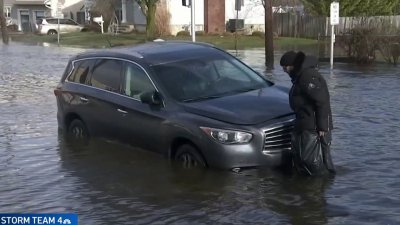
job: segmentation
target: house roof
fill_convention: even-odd
[[[15,3],[17,5],[44,5],[44,1],[32,0],[16,0]]]

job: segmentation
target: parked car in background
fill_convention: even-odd
[[[79,32],[83,30],[84,26],[79,24],[73,20],[71,19],[67,19],[47,18],[41,18],[43,19],[38,19],[36,22],[37,26],[37,30],[39,34],[41,34],[54,35],[58,33],[58,28],[60,31],[60,33]],[[60,22],[60,27],[58,24],[58,19]]]
[[[212,167],[228,169],[240,167],[279,166],[290,160],[291,144],[291,134],[294,118],[288,103],[288,89],[276,85],[227,52],[207,44],[187,42],[156,42],[132,47],[126,47],[79,54],[70,60],[60,82],[54,91],[57,100],[58,110],[57,114],[58,124],[72,139],[78,141],[89,137],[98,136],[120,140],[141,148],[157,152],[171,159],[179,160],[184,167]]]

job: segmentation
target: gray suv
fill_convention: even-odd
[[[293,128],[293,115],[288,104],[288,90],[269,81],[236,58],[224,51],[207,44],[186,42],[156,42],[133,47],[127,47],[79,54],[70,60],[61,81],[54,91],[57,99],[58,110],[57,117],[59,126],[74,141],[85,140],[94,135],[119,140],[141,148],[159,153],[170,159],[178,160],[184,167],[210,167],[228,169],[240,167],[279,166],[290,160],[291,142],[290,134]]]

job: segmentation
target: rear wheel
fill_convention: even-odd
[[[57,33],[58,32],[54,30],[50,30],[46,33],[49,35],[56,35]]]
[[[67,134],[69,140],[75,142],[81,142],[79,143],[85,142],[89,140],[89,134],[87,129],[85,125],[82,121],[78,119],[74,119],[70,124],[68,127]]]
[[[197,149],[190,145],[186,144],[179,147],[175,155],[175,160],[179,162],[180,165],[184,168],[190,169],[191,168],[205,168],[206,166],[206,162],[197,150]]]

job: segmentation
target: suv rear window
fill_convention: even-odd
[[[68,81],[78,83],[85,84],[90,70],[95,60],[82,60],[74,63],[74,69],[70,76],[67,79]]]
[[[46,19],[46,22],[49,24],[58,24],[58,20],[56,19]]]

